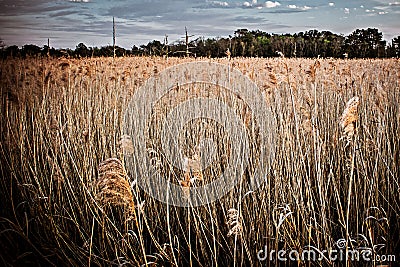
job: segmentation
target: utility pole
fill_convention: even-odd
[[[48,39],[47,42],[48,40],[47,45],[47,55],[49,58],[50,54],[50,42],[48,37]]]
[[[113,16],[113,58],[115,58],[115,21]]]
[[[190,35],[189,37],[186,25],[185,27],[185,36],[186,52],[186,57],[188,57],[190,52],[189,51],[189,38],[194,36],[195,35]]]
[[[196,35],[188,35],[187,27],[185,27],[185,36],[180,38],[184,38],[185,42],[186,49],[181,51],[176,51],[173,53],[185,53],[186,57],[189,57],[190,51],[188,50],[195,47],[189,47],[189,38],[194,36]],[[181,41],[180,44],[182,44]]]
[[[165,34],[164,42],[164,46],[166,50],[166,56],[168,59],[168,51],[169,53],[168,49],[169,51],[168,46],[168,36],[169,35]]]

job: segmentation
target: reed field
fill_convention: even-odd
[[[146,57],[60,59],[46,58],[9,59],[1,61],[0,166],[0,266],[306,266],[396,266],[400,261],[400,64],[399,59],[343,60],[336,59],[236,58],[210,59]],[[213,88],[207,95],[229,103],[247,128],[250,142],[249,164],[239,184],[220,199],[202,206],[192,207],[178,207],[160,202],[142,190],[138,183],[143,177],[126,165],[128,155],[135,157],[136,149],[124,131],[124,115],[134,94],[151,77],[176,64],[209,60],[240,71],[257,85],[275,124],[268,129],[274,138],[274,153],[262,184],[254,191],[248,185],[261,151],[257,122],[239,96],[231,100],[223,89]],[[232,144],[220,124],[208,119],[192,121],[181,135],[177,136],[187,157],[182,170],[172,167],[163,156],[160,134],[162,119],[171,107],[193,97],[206,96],[202,87],[183,86],[171,89],[154,108],[146,141],[149,158],[164,177],[182,188],[182,197],[187,196],[189,188],[212,182],[227,166]],[[331,259],[324,254],[317,260],[299,259],[280,261],[275,253],[272,258],[260,259],[265,253],[296,250],[299,254],[308,249],[319,253],[325,250],[357,251],[361,254],[370,253],[372,261]],[[199,136],[205,136],[215,143],[216,156],[206,170],[200,170]]]

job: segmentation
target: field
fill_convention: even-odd
[[[48,58],[12,59],[1,62],[0,167],[0,266],[44,265],[71,266],[259,266],[263,265],[336,266],[376,266],[382,264],[393,266],[400,261],[400,65],[399,59],[359,60],[262,58],[201,59],[185,58],[129,57],[123,58],[54,59]],[[230,102],[246,126],[251,144],[248,166],[237,186],[220,199],[202,206],[179,207],[162,203],[143,191],[139,184],[144,177],[134,170],[146,162],[136,156],[136,148],[124,131],[124,115],[134,94],[149,78],[176,64],[202,61],[217,62],[237,69],[257,84],[275,127],[267,128],[273,138],[274,150],[262,184],[254,191],[248,185],[261,152],[257,122],[238,96]],[[188,165],[201,162],[197,153],[199,136],[206,136],[216,144],[216,157],[209,168],[200,171],[193,167],[197,181],[190,170],[173,168],[163,155],[159,123],[170,107],[194,97],[205,96],[202,88],[174,87],[155,107],[146,141],[149,157],[164,177],[182,189],[182,197],[187,196],[189,188],[208,183],[223,172],[234,148],[221,125],[210,120],[191,121],[183,134],[178,136]],[[318,260],[297,259],[289,260],[289,250],[300,253],[311,249],[319,255],[324,250],[358,251],[362,255],[371,255],[370,260],[333,259],[326,254]],[[229,103],[226,92],[216,87],[207,94]],[[281,261],[276,257],[279,250],[285,250],[288,261]]]

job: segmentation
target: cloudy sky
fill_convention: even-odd
[[[324,30],[329,30],[336,33],[348,34],[357,28],[375,27],[384,33],[384,39],[389,40],[396,36],[400,35],[400,2],[392,0],[335,0],[328,1],[318,0],[276,0],[271,1],[249,0],[245,1],[233,0],[217,1],[203,0],[90,0],[0,0],[0,38],[8,45],[36,44],[42,46],[47,43],[49,37],[51,47],[75,48],[78,43],[82,42],[89,46],[100,46],[112,44],[112,17],[115,16],[117,35],[117,45],[127,48],[137,45],[144,44],[154,39],[162,41],[166,33],[169,37],[170,43],[179,40],[184,34],[184,26],[188,27],[189,33],[199,37],[225,37],[233,33],[237,28],[258,29],[272,33],[292,33],[311,29]]]

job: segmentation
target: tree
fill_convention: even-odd
[[[2,58],[20,56],[33,56],[37,55],[46,56],[49,51],[49,56],[104,57],[114,56],[147,55],[161,56],[165,55],[178,56],[193,54],[197,56],[224,57],[228,47],[232,56],[257,57],[278,57],[277,50],[287,57],[332,57],[339,58],[346,54],[351,58],[367,58],[400,57],[400,36],[395,37],[387,46],[379,29],[369,28],[367,29],[358,29],[347,36],[340,35],[327,31],[312,30],[291,34],[272,34],[258,30],[239,29],[227,37],[208,38],[200,37],[189,42],[189,35],[185,35],[185,39],[169,44],[166,37],[163,43],[156,39],[138,47],[134,45],[129,51],[121,47],[111,45],[98,48],[87,47],[84,43],[79,43],[74,51],[61,49],[56,49],[45,46],[41,48],[35,45],[25,45],[21,50],[16,46],[6,47],[0,38],[0,49]]]
[[[386,43],[383,39],[383,34],[377,30],[379,29],[370,28],[366,29],[358,29],[346,37],[345,44],[345,52],[347,52],[350,58],[369,58],[384,57],[384,50]]]
[[[99,50],[100,56],[108,57],[112,57],[114,53],[114,47],[110,45],[102,47]]]
[[[3,40],[1,38],[0,41],[0,50],[3,50],[5,48],[5,44]]]
[[[123,57],[127,55],[128,54],[126,50],[124,48],[117,46],[114,47],[115,55],[117,57]]]
[[[89,50],[85,44],[81,43],[79,43],[76,47],[75,51],[75,55],[79,57],[87,57],[91,55],[91,54]]]
[[[133,45],[131,49],[131,54],[134,55],[139,55],[140,53],[140,49],[135,45]]]
[[[161,55],[163,50],[163,45],[160,41],[156,40],[152,40],[154,41],[149,42],[147,46],[148,50],[150,51],[150,55]]]
[[[24,45],[22,48],[22,54],[24,57],[29,56],[35,56],[40,54],[41,52],[41,48],[38,46],[31,44],[27,45]]]
[[[20,53],[19,47],[15,45],[11,46],[9,46],[4,49],[3,54],[3,58],[12,57],[16,57],[21,56]]]
[[[392,46],[394,51],[394,55],[392,56],[399,57],[400,57],[400,36],[398,36],[392,39]]]

